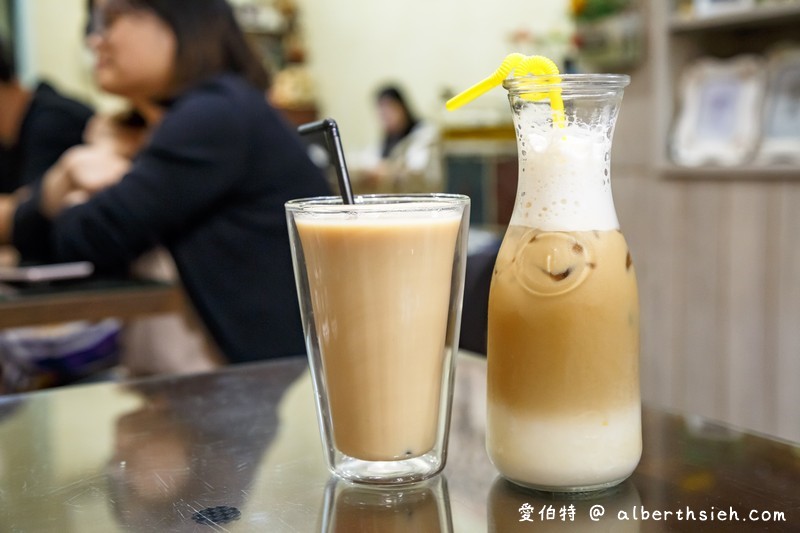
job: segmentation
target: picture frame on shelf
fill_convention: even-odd
[[[767,65],[768,79],[763,114],[762,139],[755,161],[763,164],[800,163],[800,47],[783,47],[770,54]]]
[[[673,132],[671,146],[671,157],[676,164],[686,166],[716,165],[730,166],[743,164],[751,160],[759,143],[762,105],[766,84],[765,62],[761,57],[753,55],[741,55],[730,59],[702,58],[690,64],[681,77],[680,98],[680,109]]]

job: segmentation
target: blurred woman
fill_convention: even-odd
[[[267,73],[249,48],[226,0],[110,0],[96,3],[90,27],[90,43],[96,54],[95,77],[102,90],[127,98],[138,109],[151,109],[157,123],[132,162],[113,151],[90,146],[70,149],[46,175],[39,194],[21,203],[0,203],[0,236],[11,240],[23,256],[49,262],[89,260],[99,272],[125,271],[140,254],[160,243],[170,251],[188,295],[205,326],[229,361],[236,362],[305,353],[283,205],[289,199],[330,193],[324,177],[308,158],[302,142],[266,102]]]
[[[443,188],[438,147],[438,130],[431,124],[418,118],[413,112],[399,88],[389,85],[382,88],[377,92],[376,101],[378,116],[382,131],[382,140],[377,159],[361,153],[361,162],[357,157],[354,172],[355,185],[360,193],[375,192],[437,192]]]

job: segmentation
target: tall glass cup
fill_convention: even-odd
[[[438,473],[445,464],[452,396],[453,370],[458,343],[469,215],[469,198],[458,195],[360,195],[354,205],[343,205],[339,197],[327,197],[289,201],[286,206],[298,294],[317,403],[318,419],[329,468],[340,477],[353,481],[382,484],[418,481]]]
[[[601,489],[618,484],[632,473],[641,455],[641,435],[639,373],[639,312],[636,276],[628,246],[620,230],[611,191],[610,156],[614,126],[628,77],[620,75],[525,76],[506,80],[518,140],[519,178],[515,207],[497,259],[490,290],[488,322],[487,449],[495,466],[508,480],[539,490],[577,492]]]

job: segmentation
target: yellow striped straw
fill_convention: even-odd
[[[515,75],[518,70],[521,75],[530,74],[538,76],[548,76],[542,79],[538,81],[543,84],[552,85],[561,83],[558,66],[547,57],[535,55],[526,58],[517,68]],[[535,93],[523,94],[522,97],[529,100],[536,101],[549,97],[553,116],[554,124],[562,128],[564,127],[564,106],[560,87],[552,87],[547,94],[543,93]]]
[[[502,83],[505,78],[521,63],[527,58],[522,53],[513,53],[506,56],[501,64],[493,74],[462,92],[450,99],[446,103],[446,108],[450,111],[455,110]]]
[[[558,68],[554,62],[548,58],[538,55],[528,56],[518,53],[512,53],[507,56],[493,74],[450,99],[446,103],[446,108],[450,111],[455,110],[502,83],[510,74],[514,76],[525,75],[550,76],[539,81],[544,84],[558,84],[561,80]],[[523,95],[523,98],[536,101],[549,97],[553,115],[554,123],[563,128],[564,122],[564,107],[560,88],[552,88],[546,93],[532,93]]]

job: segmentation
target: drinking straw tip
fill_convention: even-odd
[[[326,148],[334,163],[341,196],[344,204],[353,204],[355,203],[348,171],[346,165],[345,158],[339,131],[338,126],[335,120],[331,118],[327,118],[314,122],[305,124],[298,126],[298,133],[303,136],[321,132],[325,140]]]

